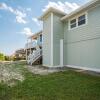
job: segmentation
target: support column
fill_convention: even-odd
[[[28,60],[28,49],[27,51],[28,47],[28,38],[27,40],[26,51],[26,60]]]
[[[27,52],[27,48],[26,50],[26,62],[28,58]]]
[[[31,53],[31,44],[30,46],[30,55]],[[32,43],[32,39],[31,37],[31,42],[29,43]]]

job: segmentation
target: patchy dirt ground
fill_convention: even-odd
[[[48,74],[61,71],[70,70],[72,70],[70,69],[72,68],[69,68],[65,67],[60,69],[58,68],[59,69],[55,68],[51,69],[53,68],[47,68],[40,66],[30,66],[25,64],[21,65],[20,66],[19,62],[0,62],[0,83],[3,83],[9,85],[7,86],[12,86],[16,84],[18,80],[19,81],[22,82],[25,78],[23,74],[23,70],[26,69],[28,69],[28,71],[34,74],[44,75],[48,75]],[[76,69],[72,69],[73,70],[77,72],[80,72],[89,74],[93,75],[100,76],[100,73],[97,73],[89,71],[82,70]]]
[[[24,75],[23,77],[22,72],[19,67],[15,66],[17,65],[11,62],[0,62],[0,84],[2,81],[5,85],[6,84],[10,86],[14,86],[12,85],[16,84],[16,81],[23,81],[24,79]]]
[[[62,70],[55,69],[51,69],[45,68],[41,66],[31,66],[27,65],[23,64],[25,65],[20,65],[19,62],[0,62],[0,83],[3,83],[8,85],[11,86],[15,85],[17,81],[21,81],[22,82],[25,78],[23,74],[22,75],[23,69],[23,68],[26,69],[28,69],[28,71],[34,74],[44,75],[48,75],[48,74],[61,71]]]
[[[58,72],[60,71],[57,69],[51,69],[43,68],[41,65],[37,66],[39,65],[33,66],[28,65],[24,67],[26,68],[31,72],[34,74],[45,75],[47,75],[51,73]]]
[[[23,68],[26,69],[24,68],[28,69],[28,71],[34,74],[45,75],[47,75],[51,73],[57,72],[60,70],[54,69],[48,69],[41,66],[31,66],[27,65],[23,64],[25,65],[20,65],[19,62],[0,62],[0,83],[3,83],[9,85],[7,86],[12,86],[16,84],[17,81],[21,81],[22,82],[25,78],[23,74],[22,75],[23,69],[21,68]]]

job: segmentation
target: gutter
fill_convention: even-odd
[[[82,11],[86,9],[88,9],[88,7],[90,7],[94,5],[95,3],[99,4],[96,2],[100,2],[100,0],[94,0],[90,1],[90,2],[86,4],[81,7],[80,7],[76,10],[65,16],[61,18],[61,21],[63,21],[68,18]]]

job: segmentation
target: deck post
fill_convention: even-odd
[[[28,57],[27,52],[27,48],[26,51],[26,62],[28,58],[27,55]]]
[[[30,55],[31,53],[31,46],[33,45],[30,45]],[[32,44],[32,37],[31,40],[30,44]]]
[[[28,60],[28,38],[27,40],[26,51],[26,60]]]

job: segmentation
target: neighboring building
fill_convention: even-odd
[[[14,60],[25,60],[26,58],[26,54],[24,49],[18,49],[20,50],[16,50],[15,53],[10,57]]]
[[[43,42],[42,49],[43,55],[42,53],[43,62],[43,66],[54,67],[59,67],[66,66],[71,67],[84,69],[89,70],[96,71],[100,72],[100,0],[92,0],[92,1],[86,4],[73,12],[69,14],[67,14],[52,7],[47,10],[39,19],[43,21]],[[31,53],[31,50],[30,51]]]
[[[42,31],[40,31],[36,33],[29,37],[28,36],[27,42],[25,46],[26,55],[26,59],[29,65],[30,63],[31,65],[35,63],[38,64],[40,64],[42,59]]]

